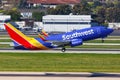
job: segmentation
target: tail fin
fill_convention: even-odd
[[[4,24],[5,27],[9,35],[13,41],[14,42],[15,42],[19,45],[21,45],[25,47],[26,48],[28,48],[31,44],[29,42],[30,38],[25,35],[14,27],[11,23],[6,23],[8,24]]]
[[[46,37],[48,37],[48,34],[43,30],[42,29],[42,34]]]
[[[43,35],[39,34],[37,35],[44,41],[46,41],[45,37]]]

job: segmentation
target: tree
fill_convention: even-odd
[[[105,20],[106,12],[106,8],[102,7],[101,8],[100,6],[96,8],[96,13],[94,13],[98,16],[94,19],[101,24],[104,24]]]
[[[13,10],[4,11],[4,14],[9,15],[11,15],[11,20],[14,21],[19,21],[21,16],[20,12],[15,8],[11,9]]]
[[[60,5],[56,6],[56,8],[48,8],[47,13],[49,14],[62,15],[67,15],[71,13],[71,9],[72,9],[70,5]]]
[[[46,15],[45,14],[44,12],[33,12],[32,16],[35,20],[36,21],[42,21],[42,16]]]
[[[110,7],[114,7],[114,3],[109,1],[106,2],[106,7],[109,8]]]
[[[94,8],[96,8],[98,6],[102,6],[102,3],[98,0],[94,0]]]
[[[0,4],[2,4],[2,0],[0,0]]]
[[[108,22],[115,22],[115,18],[112,17],[116,17],[112,14],[114,14],[114,8],[113,7],[111,8],[107,8],[106,13],[106,18]]]
[[[108,8],[106,11],[106,18],[108,22],[120,22],[120,8],[112,7],[113,8]]]
[[[26,7],[27,3],[26,0],[20,0],[18,7],[21,8],[22,8]]]
[[[55,8],[56,14],[62,15],[60,14],[64,15],[67,15],[71,13],[71,6],[67,5],[59,5]]]
[[[76,14],[83,15],[91,14],[91,6],[88,4],[86,0],[82,0],[81,3],[77,4],[73,7],[72,13],[76,15]]]
[[[53,15],[57,14],[55,9],[53,8],[48,8],[47,10],[47,14],[49,14]]]
[[[119,8],[120,8],[120,1],[116,1],[118,2],[114,3],[114,7]]]

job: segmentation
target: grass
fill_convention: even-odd
[[[77,46],[74,48],[99,48],[112,49],[120,49],[120,45],[111,45],[113,46],[107,45],[80,45],[82,46]],[[0,44],[0,48],[10,48],[13,47],[8,44]],[[101,41],[99,40],[94,40],[85,42],[86,43],[101,43]],[[4,40],[1,39],[0,42],[11,42],[11,40],[6,40],[8,39]],[[120,42],[120,41],[116,41],[112,40],[111,43],[115,43],[116,44]],[[110,41],[105,41],[105,43],[110,43]],[[70,47],[69,45],[68,47]]]
[[[12,40],[10,39],[0,39],[0,42],[12,42]]]
[[[120,43],[120,40],[104,40],[104,43]],[[102,41],[100,40],[92,40],[88,41],[83,42],[85,43],[102,43]],[[0,42],[12,42],[12,40],[10,39],[0,39]]]
[[[0,49],[5,48],[10,48],[13,47],[8,44],[0,44]]]
[[[120,49],[120,46],[116,45],[115,46],[103,45],[102,46],[96,45],[81,45],[83,46],[72,47],[75,48],[87,48],[100,49]],[[6,44],[2,45],[4,44],[0,45],[0,49],[12,48],[14,47]],[[66,49],[68,48],[72,48],[69,46],[67,46]]]
[[[28,71],[45,72],[77,72],[120,72],[120,54],[58,54],[42,53],[34,53],[36,54],[30,53],[12,53],[0,53],[0,71]]]
[[[101,48],[102,50],[102,48],[107,49],[120,49],[120,45],[111,45],[113,46],[105,45],[100,45],[102,46],[98,45],[80,45],[82,46],[77,46],[73,48],[95,48],[93,49],[97,48]],[[1,49],[5,48],[3,49],[8,48],[13,48],[13,46],[11,46],[8,44],[0,44],[0,49]],[[71,47],[69,46],[65,47],[67,48]]]
[[[111,45],[113,46],[107,45],[83,45],[75,47],[78,48],[98,48],[111,49],[120,49],[120,45]]]
[[[104,43],[120,43],[120,40],[104,40]],[[83,42],[85,43],[102,43],[102,41],[100,40],[92,40],[88,41]]]
[[[108,36],[107,39],[120,39],[120,36]]]

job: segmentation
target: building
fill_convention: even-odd
[[[22,11],[24,12],[21,11],[22,18],[32,18],[32,12],[28,11]]]
[[[92,21],[91,15],[45,15],[47,16],[43,16],[43,27],[45,31],[50,32],[68,32],[73,30],[86,28],[91,27],[91,19]]]
[[[20,27],[17,28],[22,29],[25,27],[25,21],[16,21],[18,22],[14,22]]]
[[[21,1],[19,0],[1,0],[1,2],[3,9],[6,9],[4,10],[8,9],[7,10],[13,8],[15,5],[16,7],[16,3],[17,4]]]
[[[110,23],[107,25],[111,28],[119,28],[120,30],[120,23]]]
[[[75,4],[81,3],[80,2],[80,0],[27,0],[27,4],[28,2],[29,7],[32,6],[36,7],[37,6],[50,7],[54,7],[55,9],[56,5],[63,4],[68,4],[72,6]]]
[[[108,24],[109,28],[111,28],[115,29],[114,32],[110,35],[119,36],[120,36],[120,23],[110,23]]]
[[[3,30],[5,29],[4,24],[5,23],[10,21],[11,20],[11,16],[9,15],[0,15],[0,29]]]

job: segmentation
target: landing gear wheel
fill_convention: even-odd
[[[104,43],[104,39],[102,37],[102,43]]]
[[[66,51],[66,48],[63,47],[61,51],[64,52]]]

